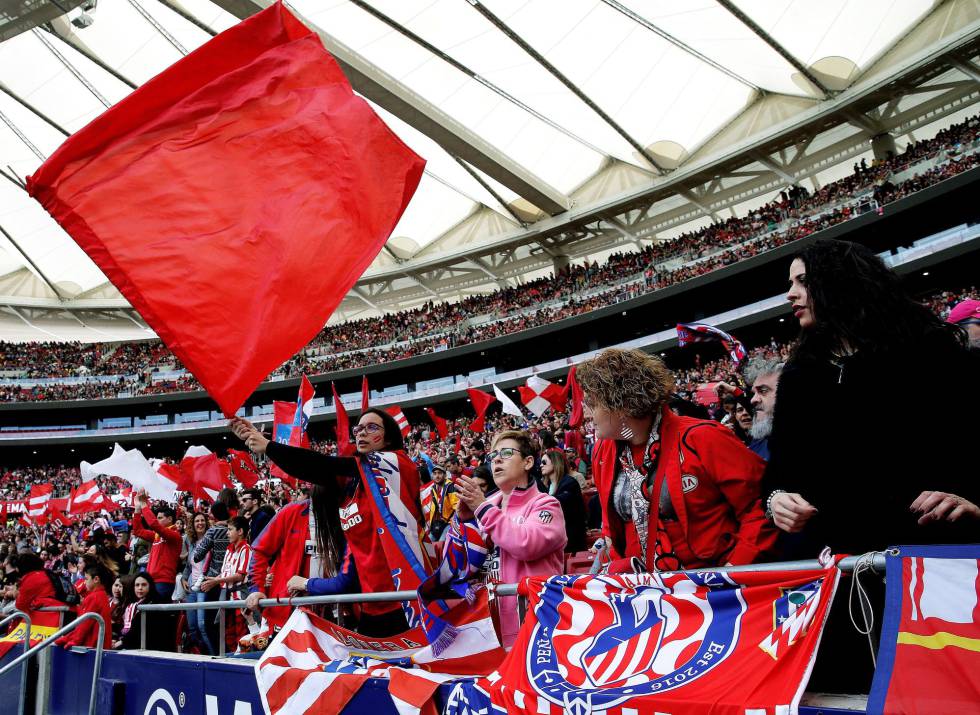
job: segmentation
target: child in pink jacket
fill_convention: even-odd
[[[514,583],[527,576],[551,576],[561,574],[563,569],[563,552],[567,539],[561,506],[555,498],[539,491],[530,473],[534,465],[534,450],[529,434],[521,431],[504,431],[495,436],[489,457],[494,479],[500,491],[489,497],[485,496],[475,480],[462,475],[456,481],[460,494],[459,516],[463,519],[475,518],[482,534],[492,543],[493,549],[488,556],[488,578],[505,583]],[[503,645],[510,649],[519,631],[517,597],[500,597],[499,612]]]

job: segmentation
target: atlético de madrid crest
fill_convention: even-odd
[[[584,588],[568,588],[579,576],[556,577],[545,583],[535,611],[537,622],[527,653],[527,672],[533,688],[540,696],[572,713],[596,713],[619,705],[630,699],[678,689],[706,674],[727,658],[735,647],[746,604],[726,576],[718,573],[694,573],[686,574],[624,574],[591,578]]]

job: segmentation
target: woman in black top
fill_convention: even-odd
[[[837,553],[860,553],[902,543],[937,543],[975,540],[979,515],[976,477],[965,448],[974,432],[972,413],[978,403],[977,358],[966,349],[965,335],[908,297],[895,274],[867,248],[851,243],[820,239],[797,255],[791,265],[788,298],[801,325],[801,335],[779,382],[770,447],[771,455],[762,489],[775,525],[785,532],[796,533],[793,556],[814,558],[825,545]]]
[[[565,553],[577,553],[586,549],[586,523],[585,506],[580,485],[568,472],[567,462],[564,453],[556,448],[545,450],[540,459],[540,467],[542,478],[538,487],[543,491],[555,497],[561,505],[568,540],[565,549]]]

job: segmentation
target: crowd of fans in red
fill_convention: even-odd
[[[612,254],[603,265],[589,261],[569,267],[555,277],[550,276],[485,295],[472,296],[456,303],[429,303],[412,310],[325,327],[304,349],[272,374],[277,375],[319,374],[387,362],[511,334],[580,314],[714,271],[850,219],[859,207],[859,197],[871,196],[880,207],[978,165],[980,154],[964,152],[980,133],[980,117],[974,117],[939,132],[934,138],[911,143],[900,155],[871,166],[857,162],[851,174],[812,193],[797,185],[780,193],[778,198],[740,218],[730,218],[638,252]],[[159,340],[115,344],[43,343],[0,343],[0,362],[7,374],[27,378],[53,378],[86,375],[120,375],[111,382],[45,383],[25,388],[0,381],[0,401],[32,401],[106,398],[115,396],[189,391],[201,388],[191,375],[153,381],[158,369],[182,370],[180,363]],[[934,167],[896,182],[895,176],[924,161],[936,159]],[[493,320],[476,325],[468,324],[473,316],[491,316]],[[663,264],[674,259],[684,264],[668,270]],[[607,286],[584,299],[580,294]]]

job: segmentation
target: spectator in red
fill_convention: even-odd
[[[980,300],[968,299],[954,306],[946,319],[948,323],[960,326],[966,331],[971,349],[980,349]]]
[[[110,602],[108,589],[115,579],[112,572],[100,564],[92,564],[84,569],[85,596],[79,609],[79,616],[89,613],[97,613],[102,617],[104,625],[103,638],[103,648],[107,650],[112,648],[112,608]],[[93,619],[84,622],[73,631],[59,638],[55,643],[67,649],[77,646],[89,648],[96,648],[98,641],[98,623]]]
[[[34,623],[38,614],[37,609],[49,607],[65,606],[64,602],[58,600],[56,587],[53,582],[53,575],[45,568],[39,556],[29,551],[21,551],[17,554],[16,567],[19,577],[15,608],[29,615]]]
[[[169,601],[175,589],[178,563],[182,546],[182,537],[174,524],[176,515],[174,509],[166,505],[159,506],[156,510],[156,514],[150,509],[146,491],[139,491],[136,496],[136,505],[138,512],[132,519],[132,534],[151,543],[147,571],[154,579],[156,591],[163,603]]]
[[[730,430],[711,421],[679,416],[668,408],[675,378],[659,358],[636,350],[609,349],[578,366],[577,377],[583,391],[585,415],[593,420],[597,440],[593,453],[593,471],[604,514],[604,533],[614,558],[610,571],[669,570],[755,562],[775,544],[776,532],[765,520],[758,488],[766,463],[737,440]]]
[[[328,535],[341,531],[352,554],[362,589],[367,593],[399,590],[394,581],[385,548],[385,531],[376,520],[376,509],[369,488],[365,486],[360,461],[375,453],[387,453],[389,465],[397,465],[402,492],[413,499],[404,504],[408,518],[414,519],[421,534],[424,521],[419,497],[421,484],[418,469],[405,451],[403,437],[398,423],[385,411],[373,408],[365,411],[352,430],[358,457],[333,457],[310,450],[272,442],[246,420],[237,417],[230,423],[235,433],[255,453],[267,453],[270,459],[290,475],[327,488],[326,500],[335,506],[324,515],[330,520],[316,525]],[[358,629],[361,634],[379,637],[393,635],[409,629],[405,614],[400,604],[364,602]],[[262,552],[265,539],[256,544],[256,553]],[[426,555],[419,544],[424,568]],[[333,554],[343,553],[334,543]],[[324,563],[336,563],[323,554]],[[294,574],[285,575],[284,586]],[[262,597],[253,593],[249,598],[255,600]],[[273,530],[276,519],[266,530]],[[263,584],[255,583],[260,590]]]

